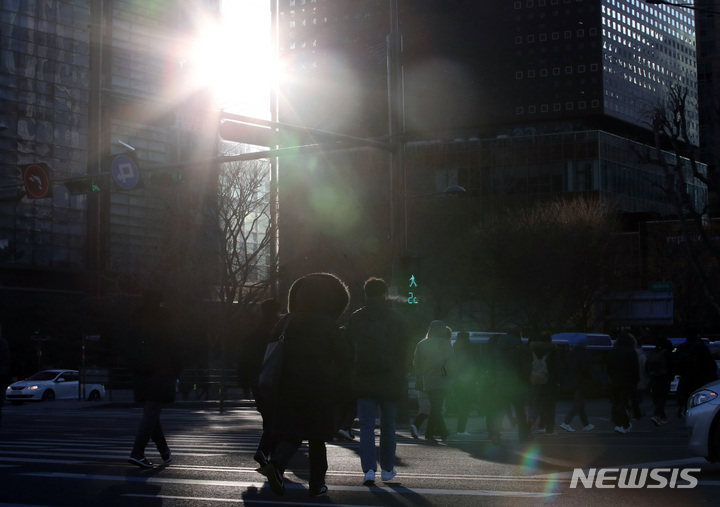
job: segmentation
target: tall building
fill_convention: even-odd
[[[51,0],[42,2],[4,2],[0,7],[1,54],[0,95],[0,314],[5,334],[14,338],[36,336],[48,337],[45,357],[52,361],[54,349],[63,357],[77,349],[82,334],[107,332],[99,305],[122,312],[138,302],[122,298],[139,295],[145,288],[160,288],[177,295],[179,284],[192,276],[210,278],[213,272],[211,263],[198,262],[196,270],[186,270],[182,278],[177,276],[182,257],[190,256],[189,246],[196,245],[199,251],[215,240],[210,226],[191,211],[207,182],[203,176],[186,185],[173,185],[172,172],[183,172],[186,180],[211,173],[202,164],[189,167],[187,161],[208,159],[217,147],[217,119],[203,116],[212,105],[205,90],[195,88],[188,74],[193,62],[188,49],[201,21],[219,16],[219,0],[172,0],[144,3],[122,0]],[[29,165],[42,167],[49,181],[42,182],[43,171],[24,180],[23,168]],[[21,362],[33,344],[28,337],[16,351],[16,360]],[[31,198],[32,177],[48,193]],[[113,162],[120,155],[128,157],[116,166]]]
[[[403,189],[408,214],[403,231],[391,230],[381,240],[349,225],[340,240],[321,219],[301,224],[302,210],[310,209],[314,188],[329,188],[346,203],[355,200],[385,213],[363,221],[387,226],[393,212],[389,157],[370,148],[345,158],[341,153],[318,157],[281,162],[280,177],[281,263],[284,250],[299,258],[315,244],[331,244],[340,249],[364,236],[387,260],[396,256],[390,235],[407,234],[404,243],[411,251],[423,233],[422,216],[413,216],[414,210],[426,208],[416,197],[438,194],[452,184],[464,186],[485,212],[511,205],[529,205],[537,200],[578,193],[596,196],[623,213],[669,216],[676,210],[657,185],[665,178],[661,169],[637,155],[653,145],[653,134],[649,126],[653,109],[665,105],[671,86],[687,91],[687,132],[693,145],[699,142],[695,23],[693,12],[677,7],[647,4],[641,0],[564,0],[472,1],[398,0],[398,23],[402,38],[404,142]],[[280,86],[279,118],[283,121],[352,134],[382,138],[388,134],[387,35],[392,28],[391,1],[281,0],[277,2],[278,48],[286,75]],[[691,195],[701,209],[707,199],[706,189],[700,182],[690,179]],[[337,269],[348,269],[348,258],[363,259],[368,253],[344,249]],[[353,172],[356,177],[341,179],[340,172]],[[379,179],[370,178],[368,168],[373,168]],[[390,260],[383,265],[389,274]]]

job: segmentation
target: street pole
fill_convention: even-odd
[[[399,274],[399,264],[406,242],[404,225],[405,217],[405,181],[404,154],[404,119],[401,62],[402,40],[399,28],[398,0],[390,0],[390,32],[387,38],[388,109],[389,121],[389,135],[392,148],[390,163],[391,167],[390,176],[390,202],[392,265],[391,271],[392,285],[396,287],[400,285]]]

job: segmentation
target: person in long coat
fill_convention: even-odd
[[[434,436],[440,436],[444,442],[449,435],[443,416],[443,408],[448,389],[452,386],[453,350],[450,338],[453,331],[441,321],[431,321],[426,337],[417,344],[413,361],[413,365],[422,386],[422,390],[427,393],[430,403],[430,412],[425,434],[425,438],[429,443],[438,443]]]
[[[344,283],[334,275],[323,273],[314,273],[296,280],[289,291],[288,304],[289,313],[278,322],[271,334],[274,341],[284,332],[284,356],[280,383],[268,426],[277,440],[267,465],[259,470],[267,478],[272,491],[281,496],[284,492],[283,474],[290,460],[304,441],[308,441],[309,473],[309,493],[313,498],[327,493],[325,478],[328,466],[325,443],[333,439],[340,426],[338,404],[346,393],[338,388],[338,372],[349,369],[351,364],[351,351],[347,341],[343,337],[337,321],[349,305],[349,293]]]
[[[612,419],[615,426],[614,431],[621,434],[625,434],[632,428],[627,410],[632,394],[635,390],[639,379],[638,355],[635,351],[635,339],[633,335],[627,332],[622,332],[615,342],[607,357],[607,371],[610,381],[612,413]]]
[[[152,468],[153,464],[145,457],[145,449],[150,439],[154,442],[164,464],[169,464],[172,460],[171,452],[167,443],[160,420],[161,409],[163,405],[173,403],[175,399],[177,379],[181,369],[179,352],[171,316],[162,305],[162,295],[155,291],[148,291],[144,294],[142,306],[136,310],[132,318],[131,335],[134,341],[132,362],[134,397],[135,402],[143,406],[143,415],[137,430],[133,447],[128,461],[142,468]]]

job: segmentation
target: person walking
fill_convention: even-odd
[[[279,386],[267,427],[277,440],[266,465],[259,472],[266,476],[271,490],[279,496],[285,493],[283,475],[290,461],[304,441],[308,441],[309,477],[309,495],[314,498],[327,494],[328,490],[325,480],[328,467],[326,445],[336,434],[340,426],[338,405],[344,393],[338,390],[337,371],[347,370],[351,364],[351,352],[337,321],[347,308],[350,298],[347,287],[337,276],[327,273],[313,273],[297,279],[291,286],[288,297],[288,313],[277,324],[271,333],[271,341],[275,341],[284,333],[284,350]]]
[[[554,431],[557,393],[561,375],[560,362],[557,351],[552,341],[552,336],[548,333],[544,333],[530,341],[531,363],[529,379],[530,383],[530,415],[528,425],[533,428],[544,430],[545,435],[550,436],[557,435]]]
[[[685,342],[679,345],[674,353],[674,357],[676,373],[680,376],[677,392],[677,399],[679,407],[679,416],[684,417],[688,398],[694,391],[710,381],[717,379],[717,366],[708,347],[703,342],[698,333],[693,327],[687,330],[687,337]]]
[[[2,425],[2,411],[5,399],[5,393],[7,388],[10,383],[11,355],[8,341],[3,337],[2,330],[2,326],[0,323],[0,428]]]
[[[380,418],[379,458],[381,470],[381,481],[388,482],[398,474],[394,466],[396,447],[396,421],[398,402],[407,389],[407,336],[402,320],[390,307],[387,300],[388,287],[385,281],[379,278],[370,278],[363,284],[367,304],[350,317],[347,328],[353,354],[353,364],[351,378],[352,391],[357,398],[357,411],[360,427],[360,450],[361,466],[364,474],[363,485],[374,485],[377,468],[377,454],[375,438],[375,426],[378,409]]]
[[[515,422],[518,429],[518,438],[521,443],[527,442],[529,438],[529,430],[527,422],[526,405],[530,367],[529,353],[527,348],[523,345],[520,337],[508,333],[497,337],[490,351],[491,370],[493,382],[491,404],[488,408],[487,420],[488,432],[493,443],[497,445],[501,444],[501,430],[504,417],[508,414],[512,419],[513,409]]]
[[[452,334],[452,330],[439,320],[435,320],[430,325],[426,337],[417,344],[413,360],[413,366],[421,379],[422,389],[427,394],[430,405],[430,412],[425,434],[425,440],[434,444],[439,443],[434,436],[439,436],[445,442],[449,435],[443,416],[443,410],[446,394],[452,383],[452,365],[453,351],[450,339]]]
[[[456,431],[458,436],[469,436],[470,434],[467,430],[467,423],[470,411],[477,402],[478,359],[471,345],[469,333],[465,331],[458,331],[453,347],[453,352],[455,364],[455,376],[452,389],[457,421]]]
[[[654,410],[650,420],[656,427],[667,423],[667,417],[665,412],[665,408],[670,390],[671,381],[674,377],[674,373],[672,369],[672,358],[673,344],[666,338],[661,338],[656,341],[656,346],[648,355],[646,363],[646,371],[649,377],[649,381],[648,385],[653,404]]]
[[[269,412],[272,406],[271,400],[262,400],[258,383],[258,378],[272,330],[282,315],[282,304],[273,297],[262,301],[259,306],[260,312],[260,317],[259,321],[249,334],[244,337],[241,350],[240,367],[244,372],[242,376],[248,380],[255,402],[256,408],[263,418],[263,432],[253,458],[261,467],[267,465],[269,453],[275,447],[275,441],[271,433],[266,427],[266,421],[271,418]]]
[[[632,395],[631,402],[631,408],[634,420],[641,420],[645,415],[641,408],[641,405],[644,400],[645,395],[648,388],[649,378],[646,368],[647,356],[643,349],[643,344],[640,337],[636,337],[635,351],[638,357],[638,361],[639,379],[635,390]]]
[[[639,378],[638,356],[635,350],[635,339],[632,334],[623,331],[616,340],[613,347],[608,353],[607,364],[607,372],[610,380],[611,402],[611,413],[615,433],[626,434],[632,427],[628,413],[628,407],[633,393],[636,389]]]
[[[173,459],[160,422],[161,409],[163,405],[173,403],[175,399],[176,384],[180,369],[180,355],[171,317],[167,309],[163,307],[161,294],[156,291],[147,291],[143,296],[143,302],[133,315],[130,332],[135,339],[133,363],[130,365],[133,371],[134,402],[142,404],[143,414],[137,430],[132,450],[128,461],[142,468],[152,468],[153,464],[144,455],[149,440],[153,441],[164,464],[169,464]]]
[[[570,432],[575,431],[571,424],[576,415],[581,421],[583,431],[589,431],[595,428],[590,422],[586,410],[586,399],[592,386],[593,378],[591,373],[592,361],[590,354],[587,348],[588,342],[586,336],[581,336],[575,343],[567,358],[567,381],[568,387],[573,391],[573,402],[571,407],[565,416],[563,422],[560,426],[563,430]]]

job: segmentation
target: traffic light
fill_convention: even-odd
[[[67,188],[70,195],[74,195],[89,194],[95,192],[99,192],[106,186],[96,177],[87,177],[64,182],[64,186]]]
[[[184,183],[185,181],[183,172],[179,170],[172,170],[168,171],[158,171],[150,173],[147,177],[147,179],[153,186],[160,187],[166,187]]]

